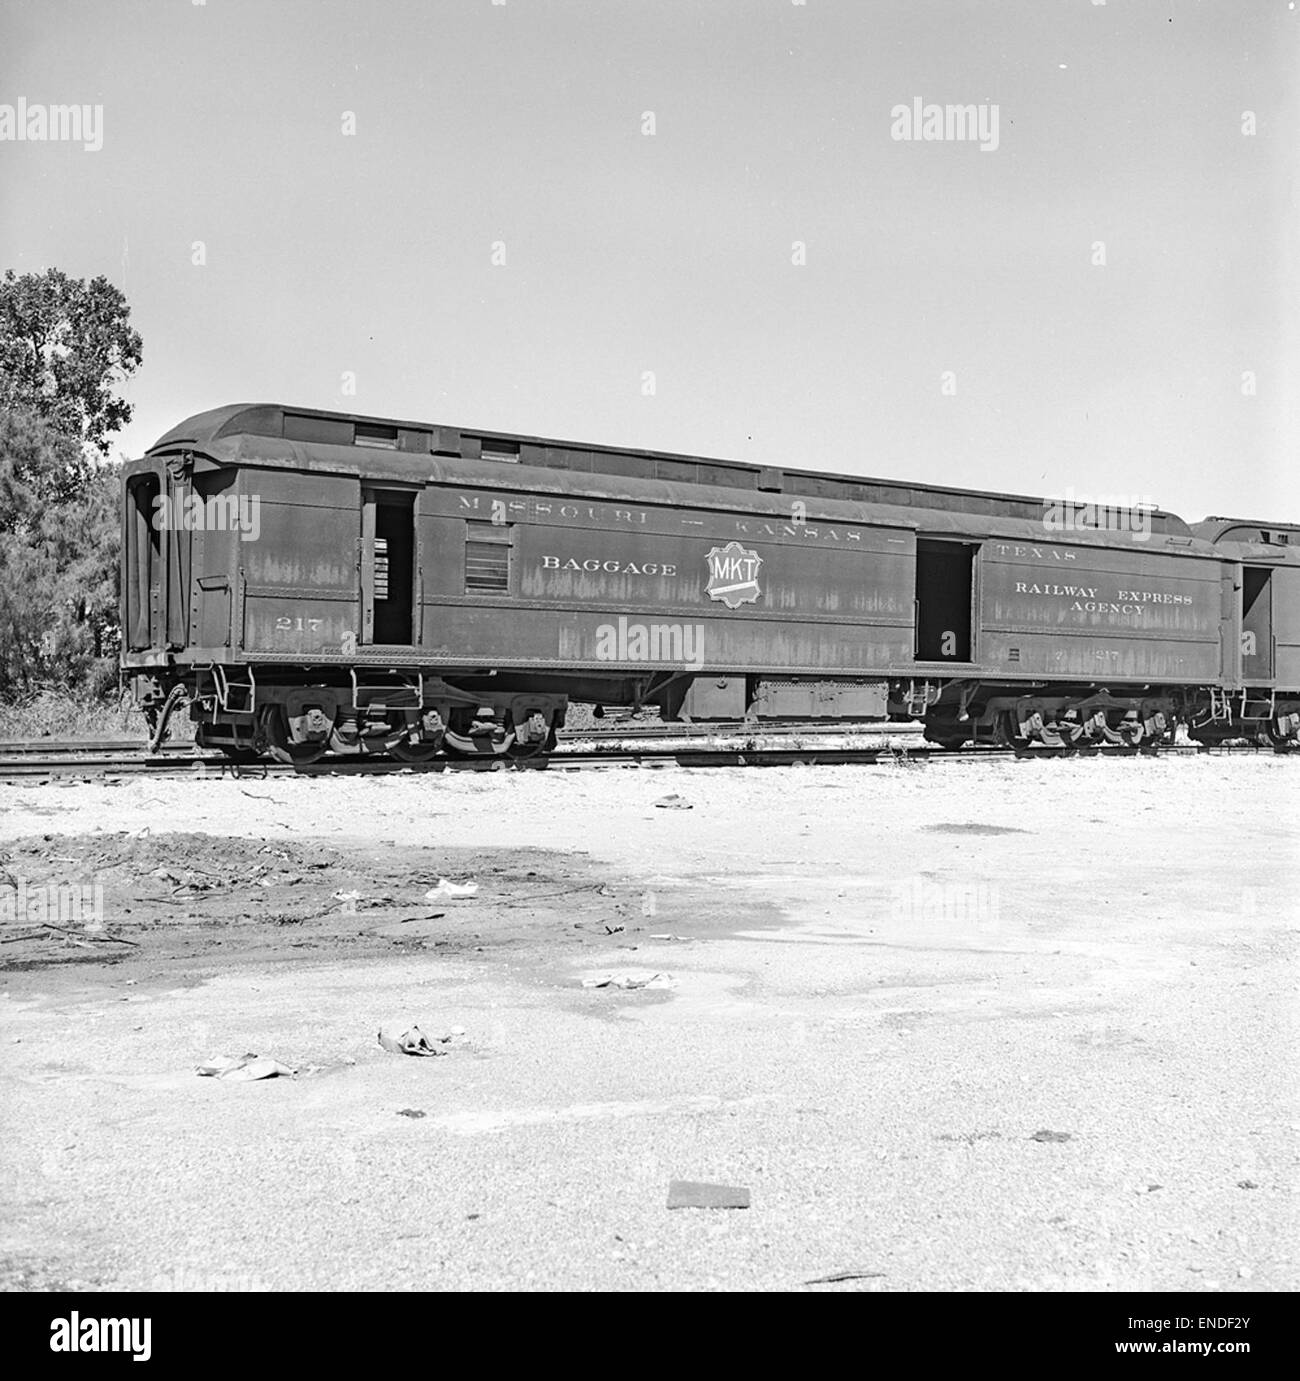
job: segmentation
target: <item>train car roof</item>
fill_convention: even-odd
[[[1190,526],[1197,538],[1216,544],[1228,542],[1290,548],[1300,552],[1300,525],[1249,519],[1212,516]]]
[[[790,494],[597,472],[569,472],[530,463],[508,464],[456,456],[367,449],[364,445],[293,441],[236,430],[198,446],[194,428],[176,428],[175,439],[153,447],[145,459],[128,463],[123,474],[126,481],[184,456],[198,474],[220,468],[276,469],[294,473],[346,475],[374,483],[414,487],[431,483],[554,496],[562,503],[590,502],[715,510],[746,514],[778,535],[785,527],[865,524],[913,531],[919,535],[975,542],[992,539],[1034,544],[1054,543],[1157,551],[1187,556],[1233,558],[1192,534],[1120,531],[1109,529],[1048,529],[1043,504],[1035,504],[1032,517],[857,500],[809,497],[798,520],[792,518]]]
[[[1024,520],[1041,526],[1046,502],[1043,498],[732,461],[410,421],[295,408],[279,404],[232,404],[194,415],[164,434],[146,453],[153,458],[191,450],[225,463],[239,463],[232,442],[240,436],[296,443],[293,462],[301,468],[338,468],[337,448],[355,448],[358,472],[367,473],[373,463],[381,474],[387,453],[501,462],[622,479],[658,480],[805,499],[831,500],[995,518]],[[1175,537],[1192,537],[1192,532],[1179,516],[1154,508],[1148,514],[1151,531]]]

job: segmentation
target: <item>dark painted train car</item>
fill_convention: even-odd
[[[1234,554],[1241,567],[1233,613],[1240,631],[1241,677],[1244,684],[1294,689],[1300,680],[1300,527],[1222,518],[1209,518],[1193,527],[1198,537]]]
[[[185,698],[204,742],[236,755],[263,753],[306,762],[326,752],[383,751],[416,761],[440,752],[524,754],[546,750],[572,699],[615,705],[657,704],[668,717],[924,717],[932,739],[954,744],[981,737],[1049,742],[1158,738],[1182,720],[1195,732],[1293,735],[1300,722],[1294,655],[1300,552],[1281,540],[1257,563],[1235,529],[1195,533],[1171,513],[1146,513],[1141,530],[1053,529],[1041,500],[558,442],[267,406],[233,406],[188,419],[124,470],[123,665],[140,700],[160,721]],[[1269,661],[1244,651],[1260,602],[1256,567],[1268,570]]]

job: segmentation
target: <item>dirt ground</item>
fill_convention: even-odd
[[[1258,1289],[1296,1289],[1296,1215],[1300,762],[1263,756],[1208,759],[966,763],[771,770],[661,769],[256,780],[206,778],[0,784],[0,1036],[3,1121],[0,1286],[11,1288]],[[749,1188],[746,1210],[668,1209],[668,1182],[684,1178]],[[257,1054],[292,1072],[263,1082],[198,1076],[204,1061]],[[376,1033],[417,1023],[439,1054],[421,1059],[384,1050]],[[73,884],[100,888],[93,916],[51,915],[40,902]]]

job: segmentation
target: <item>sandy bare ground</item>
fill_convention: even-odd
[[[693,772],[675,769],[336,779],[176,780],[0,786],[0,888],[98,880],[104,889],[103,928],[0,918],[3,1170],[0,1280],[9,1288],[790,1288],[843,1272],[859,1278],[814,1289],[1296,1289],[1297,967],[1300,763],[1247,757]],[[667,1183],[681,1178],[749,1187],[749,1210],[667,1210]],[[246,1084],[196,1076],[208,1056],[271,1055],[298,1074]],[[415,1019],[446,1054],[421,1060],[381,1050],[375,1032],[388,1019]],[[471,899],[427,898],[438,877],[479,882]],[[670,977],[639,990],[581,985],[609,974]],[[671,794],[693,808],[657,808]]]

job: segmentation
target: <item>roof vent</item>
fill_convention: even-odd
[[[366,422],[357,422],[355,427],[354,444],[378,449],[396,450],[398,446],[398,428],[391,426]]]
[[[488,460],[519,463],[520,455],[520,444],[516,441],[485,437],[481,441],[481,459]]]

